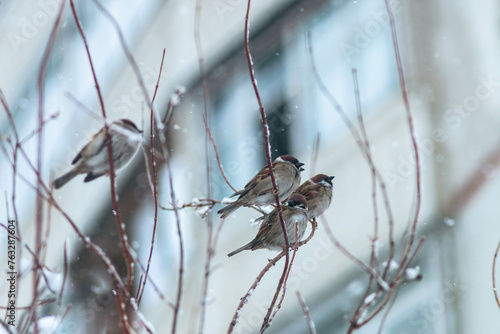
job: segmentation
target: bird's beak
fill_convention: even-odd
[[[330,176],[328,177],[327,178],[327,182],[331,183],[331,181],[336,177],[334,176]]]
[[[301,168],[300,166],[299,170],[300,172],[304,171],[304,168]]]
[[[295,164],[296,166],[299,170],[300,171],[305,171],[303,170],[305,169],[301,168],[304,164],[305,163],[298,162]]]

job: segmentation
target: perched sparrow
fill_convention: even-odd
[[[219,210],[217,214],[221,214],[221,218],[225,218],[241,206],[260,205],[269,205],[275,203],[275,197],[273,193],[273,188],[269,168],[265,167],[251,180],[247,184],[244,189],[235,193],[231,197],[239,195],[238,199],[233,203]],[[290,155],[282,155],[275,160],[272,164],[276,185],[278,190],[279,200],[282,201],[288,198],[300,183],[300,173],[303,169],[299,167],[305,165]]]
[[[99,132],[94,135],[91,140],[77,155],[72,162],[72,165],[76,165],[72,170],[55,180],[54,183],[55,188],[59,188],[79,174],[87,174],[83,182],[88,182],[109,173],[109,167],[108,142],[104,127]],[[142,139],[140,135],[141,132],[133,122],[127,119],[122,119],[112,123],[109,127],[109,134],[111,138],[114,168],[116,172],[127,165],[136,153],[140,145]]]
[[[255,238],[250,242],[244,246],[228,254],[228,258],[244,250],[253,250],[266,248],[272,250],[283,250],[286,246],[285,241],[277,208],[275,209],[267,215],[266,215]],[[289,244],[291,246],[295,245],[295,230],[297,222],[297,236],[299,240],[303,237],[306,229],[308,220],[307,211],[307,203],[304,197],[298,194],[292,194],[288,200],[288,204],[282,207],[282,213],[286,228]]]
[[[335,176],[328,176],[324,174],[318,174],[313,177],[305,182],[298,188],[294,192],[304,196],[307,201],[309,218],[314,218],[319,216],[327,210],[331,203],[332,197],[332,188],[333,190],[332,180]]]

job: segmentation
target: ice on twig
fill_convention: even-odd
[[[368,308],[364,309],[362,313],[358,319],[357,318],[356,324],[358,325],[364,321],[365,320],[368,313],[368,309],[366,309]]]
[[[372,246],[375,256],[379,257],[378,256],[379,250],[380,249],[380,245],[378,240],[373,240],[372,242]]]
[[[385,292],[389,291],[390,287],[388,283],[385,281],[381,279],[377,281],[379,285]]]
[[[178,94],[174,93],[175,94],[172,94],[170,98],[170,102],[172,106],[176,106],[180,103],[180,99]]]
[[[196,210],[196,214],[202,217],[204,217],[207,213],[209,209],[209,206],[202,206],[204,207],[200,207]]]
[[[225,197],[221,200],[221,204],[229,204],[234,203],[237,199],[238,198],[233,198]]]
[[[185,93],[186,89],[184,86],[180,85],[178,85],[177,87],[176,85],[175,92],[176,94],[181,95]]]
[[[376,297],[376,293],[373,293],[369,295],[364,299],[364,304],[366,305],[370,304],[374,301]]]
[[[417,266],[414,268],[409,268],[405,270],[405,275],[406,279],[412,281],[418,278],[418,277],[420,273],[420,268],[421,267]]]
[[[392,260],[391,259],[389,266],[389,272],[393,272],[399,268],[399,265],[396,261]],[[382,263],[382,267],[385,268],[387,267],[387,261],[385,261]]]
[[[156,332],[154,327],[153,324],[148,321],[144,315],[140,312],[137,304],[135,299],[133,298],[131,298],[131,303],[130,303],[134,309],[135,313],[146,328],[150,330],[150,331],[154,333]]]
[[[64,276],[60,273],[54,272],[50,270],[44,269],[43,272],[45,276],[47,279],[47,283],[51,291],[59,291],[61,288],[62,280],[63,280],[62,276]]]
[[[173,94],[172,92],[170,99],[170,103],[172,106],[176,106],[179,105],[180,101],[180,96],[184,93],[186,89],[182,86],[178,86],[175,90]]]

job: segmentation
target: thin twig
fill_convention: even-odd
[[[135,60],[126,43],[125,38],[117,21],[106,9],[98,0],[94,0],[94,2],[103,15],[107,18],[113,26],[119,38],[119,40],[125,55],[135,74],[143,94],[145,100],[150,110],[153,110],[155,117],[155,121],[160,130],[163,130],[161,119],[154,109],[152,101],[149,99],[149,95],[142,76],[136,61]]]
[[[179,241],[179,273],[177,290],[172,327],[172,334],[176,333],[179,312],[182,294],[183,286],[184,262],[184,248],[182,234],[180,218],[179,213],[176,207],[175,195],[173,183],[173,179],[170,167],[169,158],[167,157],[166,163],[167,167],[167,171],[170,188],[171,201],[174,208],[174,213],[175,213],[177,233]]]
[[[50,298],[48,299],[40,300],[37,305],[38,306],[43,306],[48,305],[56,301],[56,299],[54,298]],[[29,305],[25,306],[16,306],[16,310],[28,310],[32,308],[32,305]],[[7,307],[1,306],[0,305],[0,309],[8,309]]]
[[[137,305],[139,306],[144,292],[145,286],[147,282],[153,251],[158,219],[158,206],[157,183],[157,178],[156,165],[154,153],[154,118],[153,111],[151,108],[150,113],[150,149],[151,157],[152,179],[153,188],[154,210],[154,221],[152,234],[151,241],[150,250],[147,263],[146,270],[141,291],[137,300]],[[153,104],[157,93],[162,72],[165,55],[165,49],[164,47],[161,60],[159,72],[153,96],[152,100]]]
[[[312,151],[311,158],[310,178],[314,176],[315,174],[316,166],[318,155],[320,143],[320,133],[318,132],[315,139]]]
[[[137,317],[144,327],[148,333],[153,334],[154,332],[152,328],[150,328],[150,326],[149,322],[145,319],[144,315],[140,312],[139,308],[136,302],[133,298],[131,298],[129,303],[132,307],[134,310]]]
[[[310,32],[307,33],[308,53],[314,78],[322,92],[340,116],[350,131],[368,164],[372,173],[372,201],[375,212],[375,221],[374,236],[372,243],[370,266],[364,264],[342,246],[333,236],[328,225],[325,220],[325,227],[327,235],[336,247],[370,275],[369,289],[365,292],[365,299],[368,295],[373,279],[378,285],[376,299],[381,294],[385,293],[385,298],[373,312],[366,318],[366,312],[371,303],[367,305],[361,302],[353,317],[348,333],[364,325],[383,309],[391,297],[393,293],[397,293],[397,289],[405,280],[403,276],[407,267],[414,259],[421,247],[424,239],[422,239],[411,257],[410,256],[414,243],[421,200],[420,177],[420,166],[413,122],[409,108],[409,104],[395,32],[394,22],[392,17],[391,22],[398,66],[398,71],[410,129],[417,166],[417,200],[415,214],[410,222],[411,231],[408,245],[403,250],[404,255],[397,272],[391,283],[387,282],[390,264],[392,263],[395,253],[394,230],[394,221],[386,186],[381,174],[375,166],[371,152],[362,116],[359,98],[359,90],[355,69],[353,73],[358,114],[358,119],[361,129],[361,135],[348,118],[334,97],[328,90],[319,75],[314,62]],[[379,183],[384,204],[388,216],[389,234],[389,257],[382,276],[380,276],[376,254],[378,235],[378,220],[376,182]],[[386,5],[390,7],[387,0]]]
[[[238,321],[241,312],[244,305],[246,304],[263,277],[269,270],[272,267],[288,252],[284,250],[274,258],[268,262],[268,263],[256,278],[254,282],[248,290],[246,294],[242,297],[238,306],[234,314],[231,322],[228,329],[227,334],[233,333],[235,327]]]
[[[259,274],[247,292],[240,300],[240,302],[235,312],[228,328],[227,334],[231,334],[233,332],[243,308],[250,298],[253,292],[260,282],[263,277],[269,270],[273,266],[288,252],[283,251],[274,258],[268,262],[268,263]],[[312,227],[310,235],[304,240],[298,243],[298,248],[299,248],[306,244],[311,240],[314,235],[317,225],[316,220],[311,220]]]
[[[64,268],[63,279],[59,295],[58,301],[58,305],[59,309],[61,307],[64,290],[68,272],[69,265],[68,265],[67,246],[66,240],[64,243],[64,249],[63,253],[64,257]]]
[[[63,324],[67,316],[71,310],[72,309],[72,305],[68,305],[66,309],[66,310],[61,318],[61,319],[58,325],[54,331],[53,333],[59,333],[59,330]]]
[[[110,169],[109,171],[110,177],[110,181],[111,195],[114,214],[115,215],[118,229],[121,243],[123,248],[127,271],[127,286],[126,284],[127,293],[131,292],[133,281],[133,259],[130,253],[130,247],[128,243],[128,239],[125,233],[124,226],[118,204],[115,180],[116,175],[115,174],[111,137],[109,131],[109,125],[105,121],[104,126],[107,144],[108,157]],[[84,45],[91,70],[96,91],[100,105],[103,118],[107,119],[104,102],[93,63],[86,37],[78,17],[74,4],[74,0],[70,0],[70,4],[74,19]]]
[[[175,217],[177,234],[179,241],[179,265],[177,290],[175,303],[173,307],[174,311],[171,334],[176,333],[183,288],[184,266],[184,248],[179,210],[177,204],[173,180],[172,172],[170,164],[170,156],[164,131],[163,123],[159,123],[155,120],[156,132],[159,134],[160,141],[163,153],[162,158],[166,166],[167,176],[170,188],[170,198]],[[173,111],[174,103],[171,102],[172,110]]]
[[[306,40],[310,65],[314,79],[323,95],[324,95],[340,117],[349,130],[363,156],[370,165],[366,147],[363,143],[361,136],[350,120],[337,100],[328,89],[321,78],[318,71],[314,60],[311,36],[309,30],[306,34]],[[393,235],[394,233],[394,219],[391,207],[386,185],[380,172],[375,168],[378,183],[379,183],[383,199],[385,210],[387,214],[389,230],[389,259],[388,264],[392,260],[395,252],[395,244]]]
[[[378,238],[378,215],[376,193],[376,168],[374,164],[369,141],[365,127],[361,108],[361,104],[359,87],[357,74],[357,70],[354,67],[352,70],[354,90],[355,90],[355,96],[358,121],[360,127],[363,140],[372,175],[372,201],[374,212],[374,239],[377,240]]]
[[[8,325],[2,320],[0,320],[0,323],[5,330],[10,334],[16,334],[12,331],[11,327],[13,326]]]
[[[19,223],[19,218],[16,204],[17,172],[18,151],[20,146],[19,141],[19,136],[16,130],[16,128],[11,111],[10,110],[6,99],[4,95],[2,90],[0,88],[0,101],[2,104],[7,115],[15,140],[15,144],[13,148],[12,158],[12,191],[11,200],[12,204],[17,235],[22,239],[21,231]],[[16,282],[16,291],[19,291],[20,274],[18,272]],[[22,246],[19,251],[19,258],[22,258]],[[4,146],[2,141],[0,141],[2,148],[4,151]],[[5,154],[8,161],[8,154],[5,150]],[[8,204],[6,204],[7,208],[8,213]],[[7,216],[7,220],[11,219]],[[6,199],[7,202],[7,196]]]
[[[367,273],[375,279],[375,280],[383,290],[388,290],[388,285],[377,272],[372,269],[351,253],[335,238],[324,215],[319,216],[322,220],[325,227],[326,235],[335,246],[347,257],[356,264]]]
[[[134,263],[137,264],[141,272],[141,276],[145,275],[146,269],[142,264],[140,261],[138,256],[132,248],[131,250],[131,254],[134,260]],[[151,277],[150,275],[147,280],[150,282],[153,289],[161,300],[164,300],[165,298],[164,294],[160,291],[157,285]],[[141,287],[141,279],[138,285],[138,291]],[[137,290],[136,293],[137,295]]]
[[[21,235],[20,232],[18,215],[17,208],[15,204],[16,198],[17,160],[19,144],[19,136],[17,131],[13,131],[14,137],[15,139],[15,143],[13,151],[13,158],[12,165],[13,169],[12,188],[12,195],[11,200],[13,208],[14,215],[16,227],[16,230],[19,236]],[[6,99],[2,90],[0,88],[0,101],[2,104],[7,115],[11,129],[15,129],[16,127],[13,118],[12,114],[9,107]]]
[[[389,291],[384,291],[379,288],[377,292],[377,297],[384,292],[387,292],[384,299],[376,309],[372,311],[370,315],[365,317],[363,321],[356,322],[351,324],[351,326],[355,324],[354,328],[359,328],[363,326],[369,322],[379,313],[384,309],[386,304],[391,300],[392,295],[398,293],[398,289],[401,285],[412,282],[421,280],[422,276],[423,275],[419,275],[411,281],[403,277],[396,276],[393,281],[389,285]],[[409,265],[415,260],[416,256],[419,252],[425,240],[425,237],[421,237],[419,242],[412,256],[408,259],[407,265]],[[363,313],[362,309],[356,314],[358,315],[357,320]],[[405,273],[407,267],[401,272]],[[356,319],[356,317],[353,318]]]
[[[500,240],[497,247],[493,258],[492,275],[493,291],[496,302],[499,308],[500,308],[500,301],[499,296],[497,291],[496,282],[496,266],[497,258],[500,248]]]
[[[140,294],[142,290],[142,281],[144,277],[143,275],[145,274],[141,273],[139,277],[139,280],[135,296],[136,301],[138,299]]]
[[[223,178],[230,188],[235,192],[238,190],[234,187],[232,185],[229,181],[223,169],[215,142],[212,136],[209,128],[205,119],[203,116],[203,120],[207,134],[208,135],[214,149],[219,169]]]
[[[48,203],[47,214],[47,224],[44,237],[42,241],[41,248],[41,252],[43,251],[41,263],[43,267],[45,264],[47,253],[47,240],[49,239],[51,223],[52,206],[50,202]],[[53,171],[51,171],[49,180],[50,182],[50,192],[52,195],[54,190],[53,179]]]
[[[205,146],[206,170],[207,197],[212,199],[212,166],[209,145],[209,140],[211,140],[217,155],[217,159],[220,167],[220,162],[214,142],[209,130],[210,124],[209,101],[209,90],[204,56],[200,33],[200,29],[202,6],[201,0],[197,0],[195,9],[194,30],[194,36],[200,71],[202,79],[204,98],[204,113],[203,120],[206,129]],[[213,224],[211,212],[212,207],[208,207],[208,211],[206,215],[207,227],[207,244],[205,264],[200,305],[200,318],[198,332],[202,334],[204,326],[206,309],[206,301],[208,289],[211,261],[213,257],[214,250],[212,245],[213,239]]]
[[[126,308],[125,303],[121,301],[120,295],[119,291],[114,290],[117,302],[121,324],[123,328],[123,333],[128,334],[132,332],[128,323],[128,316],[127,316],[125,308]]]
[[[73,229],[84,244],[96,253],[99,257],[104,263],[123,293],[128,297],[129,295],[124,284],[119,275],[116,269],[113,265],[111,261],[106,255],[104,251],[98,246],[92,242],[79,229],[75,223],[69,216],[61,207],[49,191],[49,188],[42,181],[42,188],[48,195],[48,197],[44,199],[51,202],[54,207],[61,213],[68,222]],[[36,175],[38,172],[33,164],[22,147],[19,147],[19,151],[24,159],[28,164],[29,167]],[[14,127],[13,130],[17,131]]]
[[[43,131],[44,115],[44,83],[49,58],[55,42],[56,35],[62,16],[66,1],[64,0],[61,3],[45,50],[42,59],[37,82],[38,90],[38,123],[37,146],[37,194],[36,201],[35,250],[38,259],[40,254],[42,244],[43,204],[43,200],[41,196],[42,182]],[[40,277],[37,267],[35,265],[33,275],[33,305],[35,305],[38,297],[38,288]],[[39,332],[36,306],[34,306],[30,311],[34,324],[34,334]]]
[[[371,242],[371,250],[370,267],[379,272],[377,255],[378,249],[378,233],[379,229],[378,220],[377,193],[377,180],[376,176],[377,170],[374,163],[369,141],[366,130],[362,113],[359,87],[357,75],[357,71],[354,67],[352,71],[358,121],[361,131],[361,135],[364,143],[366,155],[371,172],[372,180],[372,204],[374,212],[374,235]],[[370,293],[374,279],[371,275],[364,295],[357,309],[354,314],[353,319],[356,319],[358,315],[361,316],[364,312],[364,308],[366,308],[370,305],[364,304],[366,299]],[[387,266],[382,277],[384,279],[389,267]]]
[[[410,134],[416,166],[416,198],[415,211],[412,219],[410,217],[411,230],[407,250],[401,261],[400,268],[404,268],[416,236],[416,231],[421,205],[421,177],[420,158],[412,114],[410,108],[409,101],[400,53],[394,18],[391,5],[389,0],[385,0],[386,7],[388,12],[393,41],[394,50],[395,54],[401,92],[404,103]]]
[[[316,332],[315,325],[310,316],[309,309],[305,303],[299,291],[296,291],[296,294],[303,312],[309,329],[309,333],[312,334],[316,334]]]
[[[280,301],[278,303],[274,312],[270,318],[268,323],[272,323],[272,321],[281,307],[281,306],[286,294],[286,290],[288,278],[292,268],[298,247],[298,221],[296,221],[295,226],[295,240],[294,249],[292,255],[283,285]],[[277,291],[274,298],[278,298],[279,291]]]
[[[277,287],[277,291],[280,291],[285,278],[289,263],[289,243],[284,220],[282,214],[282,208],[280,202],[271,159],[271,146],[269,138],[270,134],[265,111],[258,88],[255,76],[252,57],[249,47],[249,19],[251,0],[248,0],[247,10],[245,17],[245,30],[244,37],[245,53],[247,61],[250,77],[256,98],[258,103],[261,116],[265,139],[266,155],[267,161],[276,202],[276,209],[277,209],[284,237],[286,251],[284,268]],[[275,300],[270,306],[262,324],[261,333],[263,333],[268,326],[268,322],[274,307]]]
[[[377,202],[377,177],[376,179],[377,169],[374,163],[369,141],[365,127],[362,112],[360,94],[357,75],[357,71],[354,67],[352,71],[357,113],[358,121],[361,130],[361,134],[364,142],[366,155],[371,172],[372,182],[372,204],[374,212],[374,235],[372,239],[371,255],[370,266],[376,270],[378,270],[378,258],[377,260],[378,246],[379,220]],[[385,280],[385,275],[389,267],[386,267],[383,277]]]

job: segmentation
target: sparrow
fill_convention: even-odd
[[[304,196],[307,201],[309,218],[311,219],[319,216],[327,210],[331,204],[333,187],[332,182],[334,176],[328,176],[324,174],[317,174],[310,179],[305,182],[299,187],[294,192]]]
[[[277,208],[265,216],[256,237],[252,241],[240,248],[228,254],[228,258],[244,250],[253,250],[266,248],[272,250],[280,250],[285,249],[286,245],[280,220]],[[290,247],[294,246],[296,242],[295,234],[297,225],[297,237],[299,241],[302,238],[306,229],[308,220],[307,207],[307,201],[302,195],[294,193],[289,197],[287,204],[282,207],[282,211],[283,219],[285,223],[288,240]]]
[[[53,182],[56,189],[60,188],[73,178],[79,174],[87,174],[83,182],[89,182],[101,176],[109,173],[109,167],[108,142],[104,127],[94,135],[90,141],[77,155],[72,162],[73,168],[67,173],[58,178]],[[117,171],[126,166],[132,159],[136,153],[142,141],[141,132],[133,122],[127,119],[121,119],[114,122],[109,125],[109,133],[111,140],[113,162],[115,171]]]
[[[264,167],[258,174],[247,183],[244,189],[233,194],[231,197],[239,196],[237,200],[218,211],[218,214],[221,214],[221,218],[225,218],[241,206],[259,205],[263,206],[275,203],[275,197],[273,191],[273,187],[269,169],[268,167]],[[288,198],[292,193],[300,184],[300,172],[304,170],[300,167],[304,165],[294,157],[289,155],[281,155],[272,164],[272,165],[280,202]]]

